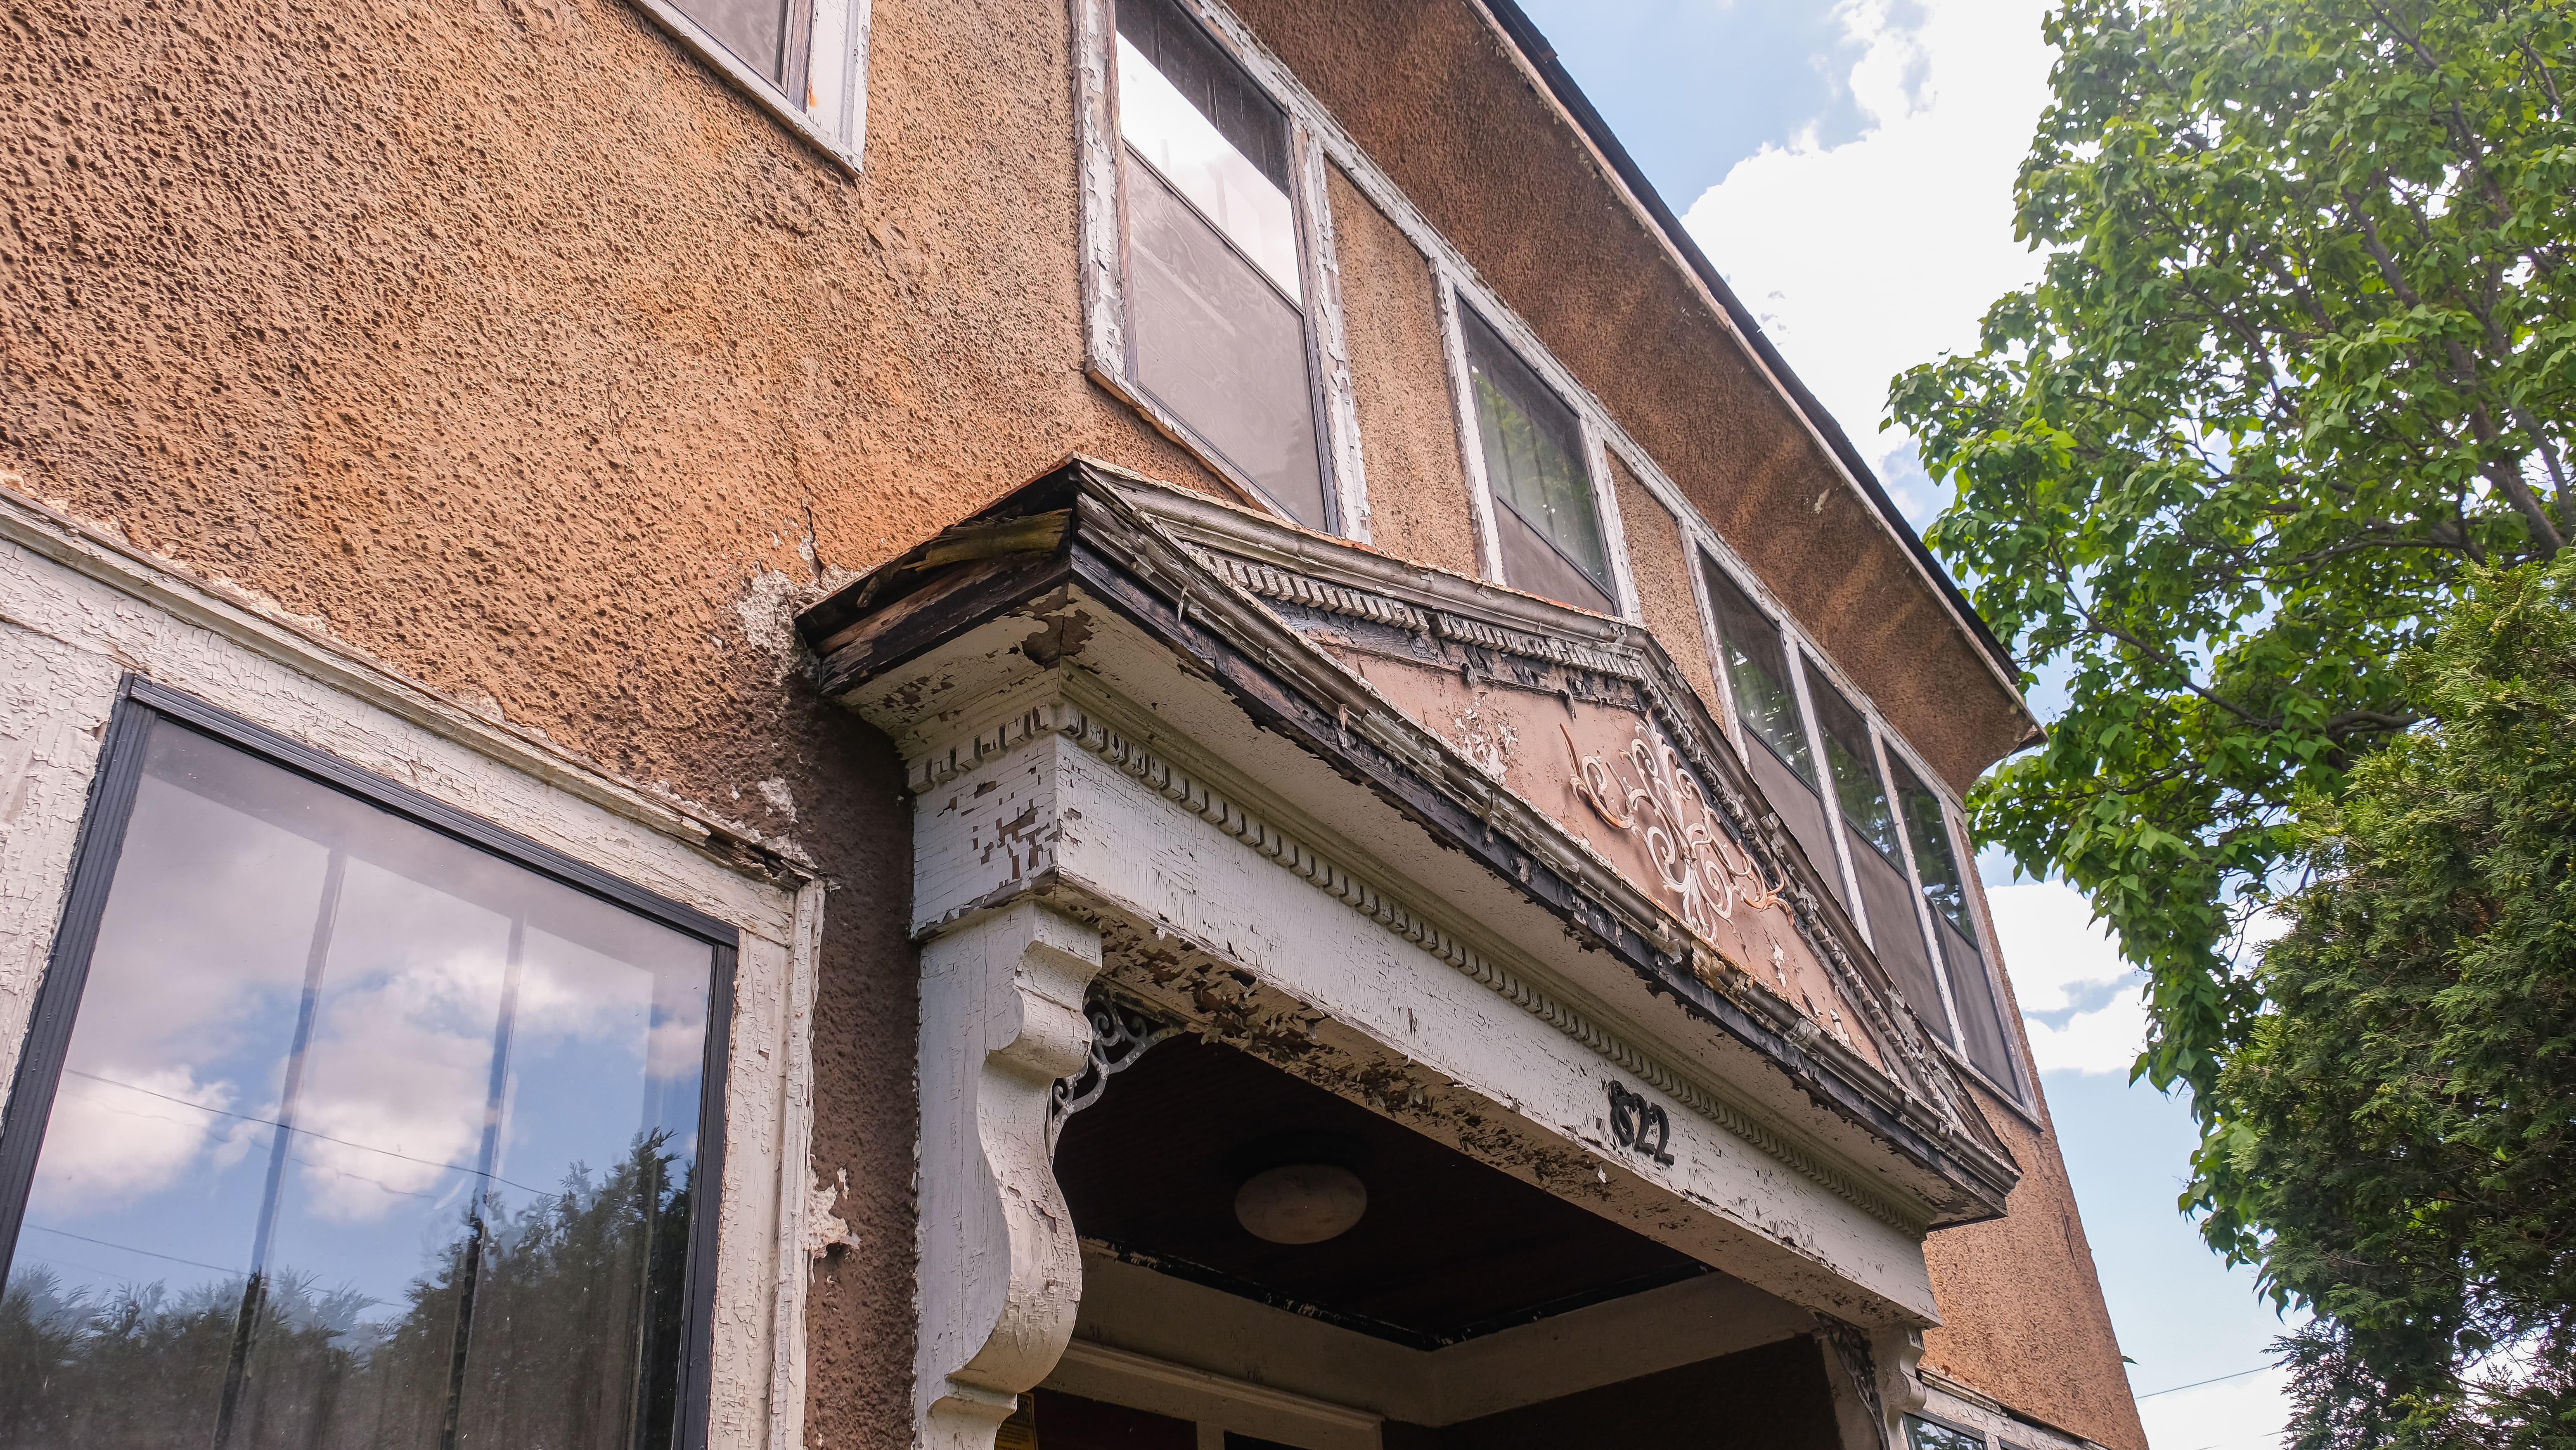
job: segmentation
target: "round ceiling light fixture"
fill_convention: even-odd
[[[1356,1173],[1338,1163],[1288,1163],[1258,1172],[1242,1183],[1233,1203],[1237,1219],[1248,1232],[1268,1242],[1286,1245],[1306,1245],[1334,1239],[1356,1225],[1365,1214],[1368,1198],[1366,1186]]]

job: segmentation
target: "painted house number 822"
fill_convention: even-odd
[[[1663,1166],[1671,1166],[1675,1161],[1668,1151],[1670,1124],[1667,1110],[1632,1091],[1616,1080],[1608,1080],[1607,1087],[1610,1103],[1609,1125],[1612,1136],[1620,1147],[1634,1151]]]

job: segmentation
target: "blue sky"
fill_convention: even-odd
[[[1902,433],[1880,430],[1887,379],[1904,368],[1971,345],[1984,306],[2035,277],[2039,261],[2012,238],[2011,180],[2043,104],[2052,52],[2040,43],[2038,0],[1844,0],[1839,4],[1743,0],[1522,0],[1523,6],[1668,202],[1798,370],[1861,446],[1919,527],[1943,502]],[[2074,893],[2058,883],[2013,882],[2009,863],[1991,851],[1980,859],[2108,1302],[2155,1450],[2244,1450],[2278,1444],[2282,1380],[2265,1351],[2284,1326],[2256,1296],[2250,1271],[2225,1269],[2176,1209],[2194,1135],[2185,1108],[2125,1079],[2143,1027],[2137,985]]]

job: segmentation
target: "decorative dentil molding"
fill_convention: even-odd
[[[1056,1082],[1085,1067],[1095,1032],[1085,1009],[1087,987],[1102,965],[1097,930],[1033,899],[1024,900],[958,925],[929,941],[922,950],[918,1076],[921,1104],[915,1425],[922,1450],[990,1450],[1017,1397],[1049,1373],[1071,1338],[1083,1280],[1078,1239],[1051,1165]]]
[[[1851,1172],[1801,1147],[1763,1113],[1671,1067],[1389,893],[1132,738],[1118,726],[1073,703],[1059,700],[1031,706],[916,759],[907,771],[916,791],[946,784],[1047,734],[1063,737],[1272,860],[1276,864],[1528,1012],[1574,1041],[1876,1219],[1911,1236],[1925,1231],[1922,1213],[1902,1207]],[[1817,1051],[1827,1043],[1812,1041],[1802,1045]]]

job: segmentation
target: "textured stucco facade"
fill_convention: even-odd
[[[483,0],[452,6],[107,3],[13,11],[0,75],[0,483],[302,625],[649,796],[680,801],[813,868],[831,886],[814,987],[812,1176],[850,1243],[818,1257],[805,1319],[807,1444],[897,1447],[911,1441],[916,1136],[910,807],[894,747],[815,695],[794,611],[1075,452],[1178,486],[1237,497],[1216,472],[1084,373],[1075,27],[1064,0],[874,0],[864,170],[855,176],[789,133],[623,0]],[[2022,741],[2027,717],[1906,553],[1471,0],[1305,6],[1244,0],[1238,13],[1620,423],[1811,636],[1955,790]],[[2079,1437],[2144,1450],[2048,1120],[1995,1101],[1986,1111],[2025,1172],[2006,1219],[1937,1233],[1928,1251],[1942,1313],[1925,1364]],[[1429,263],[1395,224],[1327,168],[1373,547],[1394,559],[1473,576],[1482,567]],[[1616,460],[1610,464],[1644,627],[1722,719],[1681,522]]]

